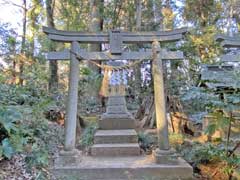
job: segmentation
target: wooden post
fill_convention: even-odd
[[[152,66],[154,85],[154,97],[156,116],[156,123],[157,127],[158,141],[159,149],[162,150],[169,150],[169,144],[168,129],[168,125],[166,113],[165,98],[164,91],[164,87],[163,72],[162,61],[160,57],[160,44],[158,41],[154,41],[152,44],[153,57]]]
[[[71,56],[70,64],[69,83],[68,97],[67,108],[66,116],[65,129],[65,139],[64,150],[67,151],[72,151],[75,149],[76,133],[77,112],[78,95],[78,91],[79,71],[79,62],[75,55],[71,53],[70,58]],[[72,42],[71,46],[71,50],[72,52],[76,52],[78,48],[79,45],[78,42]]]

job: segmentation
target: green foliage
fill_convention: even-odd
[[[219,169],[219,171],[221,171],[229,175],[231,175],[234,169],[238,168],[240,164],[240,156],[232,154],[233,155],[226,154],[224,146],[222,144],[216,145],[210,144],[212,143],[207,143],[203,144],[195,143],[192,147],[184,148],[181,151],[185,159],[189,162],[195,167],[197,167],[199,163],[200,164],[214,163],[219,162],[223,162],[224,166]]]
[[[181,98],[181,99],[185,106],[189,113],[191,112],[192,113],[202,111],[208,111],[210,107],[214,103],[219,102],[218,96],[213,93],[214,92],[209,92],[205,89],[200,87],[194,87],[192,86],[190,87],[184,91],[182,91]]]
[[[10,24],[0,22],[0,56],[9,59],[11,54],[14,53],[15,47],[16,49],[17,42],[16,40],[17,34],[11,26]]]
[[[151,135],[147,134],[143,132],[139,132],[138,135],[138,141],[140,145],[141,148],[146,151],[147,150],[149,150],[153,145],[155,141],[154,137]]]
[[[20,120],[21,118],[21,114],[15,109],[17,108],[9,107],[0,107],[0,121],[1,125],[10,135],[11,131],[17,131],[16,125],[15,122]]]
[[[206,134],[210,135],[214,134],[216,130],[227,132],[227,139],[226,143],[216,146],[209,144],[202,145],[198,144],[198,145],[191,149],[191,153],[187,152],[185,158],[192,162],[196,164],[200,163],[204,163],[214,162],[218,161],[226,165],[221,169],[230,177],[235,169],[240,166],[240,155],[229,154],[229,149],[231,129],[231,125],[237,120],[233,116],[233,112],[239,111],[240,99],[240,94],[236,85],[239,81],[239,76],[235,76],[232,83],[234,89],[228,88],[229,89],[217,88],[213,89],[209,88],[204,89],[199,87],[189,88],[185,93],[182,99],[187,104],[194,109],[200,111],[208,111],[208,126],[205,130]],[[232,74],[237,74],[240,72],[236,71]],[[219,82],[210,81],[213,84]]]
[[[216,62],[216,57],[220,54],[221,50],[220,46],[219,45],[215,40],[215,35],[220,32],[217,30],[215,26],[209,26],[207,27],[206,27],[202,30],[195,29],[191,31],[191,34],[187,35],[187,40],[184,44],[182,48],[186,55],[186,57],[188,57],[190,61],[190,66],[195,69],[197,67],[193,65],[198,65],[199,67],[199,63],[212,63]]]
[[[178,149],[180,144],[182,144],[184,142],[184,138],[185,138],[183,134],[175,133],[170,133],[169,135],[169,139],[171,146],[172,146],[177,149]]]
[[[190,162],[194,162],[195,164],[204,163],[215,162],[221,160],[220,155],[220,154],[225,150],[221,147],[216,148],[215,146],[210,143],[205,143],[207,144],[194,144],[195,146],[191,148],[191,150],[189,153],[189,149],[183,149],[182,153],[183,153],[185,159]]]
[[[28,166],[31,167],[35,166],[39,167],[46,166],[48,163],[48,152],[46,148],[40,147],[35,142],[32,146],[32,150],[30,154],[27,155],[25,160],[26,160]]]
[[[33,168],[36,173],[37,170],[37,179],[46,179],[47,175],[46,172],[41,170],[44,166],[45,168],[48,164],[48,154],[50,146],[49,141],[49,134],[48,123],[44,116],[44,112],[48,110],[49,106],[53,106],[54,104],[50,97],[48,97],[41,87],[41,84],[36,85],[34,82],[32,85],[22,86],[3,84],[0,85],[0,100],[1,98],[0,105],[0,160],[3,158],[11,159],[11,157],[17,153],[25,154],[25,160],[27,164],[29,172]]]
[[[57,16],[56,21],[58,25],[59,26],[64,29],[77,31],[86,30],[88,26],[89,21],[89,3],[88,1],[80,0],[62,0],[57,4],[57,8],[59,9],[57,12]]]
[[[86,67],[81,67],[80,72],[81,74],[79,83],[79,87],[82,87],[80,88],[79,89],[79,94],[82,96],[97,96],[101,85],[102,78],[101,74],[97,73]]]
[[[3,156],[8,157],[6,158],[10,159],[14,153],[14,150],[8,138],[5,138],[2,142],[2,146],[0,147],[1,151],[1,154],[0,155]]]
[[[22,152],[24,150],[24,146],[27,142],[27,138],[25,137],[26,133],[23,128],[23,127],[20,123],[20,121],[22,117],[22,115],[16,108],[12,107],[7,107],[4,106],[0,107],[0,135],[1,133],[0,140],[1,144],[0,145],[0,158],[5,157],[9,159],[16,153],[18,152]]]
[[[198,27],[200,26],[202,27],[214,24],[220,19],[223,8],[221,2],[222,1],[210,0],[186,0],[184,8],[184,16],[189,22],[194,23],[194,25]]]
[[[186,91],[183,91],[182,96],[182,100],[187,108],[189,112],[198,111],[203,111],[208,112],[211,118],[210,119],[210,126],[206,131],[206,133],[210,133],[210,134],[214,133],[214,131],[218,129],[222,129],[226,128],[229,124],[235,120],[231,115],[234,112],[239,110],[240,100],[240,94],[238,90],[231,90],[227,89],[227,90],[219,88],[218,90],[210,88],[193,87],[189,87]],[[234,81],[233,85],[237,87],[235,84],[238,84],[239,80],[239,76],[235,76]],[[238,70],[232,73],[234,74],[238,74]],[[217,83],[219,82],[217,82],[211,81],[212,84]],[[221,98],[221,94],[223,94],[223,98]],[[206,82],[202,82],[203,84]]]
[[[87,126],[84,130],[83,134],[81,136],[80,143],[83,147],[87,148],[93,144],[94,140],[94,134],[97,129],[98,128],[96,123],[91,123],[91,124]]]

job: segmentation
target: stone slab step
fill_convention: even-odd
[[[98,123],[99,123],[99,129],[105,130],[109,130],[126,129],[133,129],[135,128],[135,124],[134,119],[128,118],[103,118],[105,119],[100,119]]]
[[[138,143],[122,143],[120,144],[94,144],[91,148],[91,155],[94,156],[129,156],[140,155],[140,148]]]
[[[94,144],[98,144],[119,143],[137,143],[138,141],[138,137],[136,131],[133,129],[124,129],[120,130],[99,130],[95,133],[94,138]]]
[[[108,107],[110,105],[122,105],[126,106],[126,102],[125,97],[119,96],[112,97],[114,96],[110,97],[109,98],[107,103]]]
[[[173,165],[157,164],[154,161],[152,155],[130,156],[132,157],[98,157],[86,156],[82,155],[78,158],[82,159],[80,163],[72,164],[61,163],[61,159],[56,159],[55,163],[55,167],[51,171],[56,177],[58,179],[63,179],[86,180],[129,180],[127,179],[136,180],[172,180],[183,179],[187,180],[193,179],[193,172],[192,167],[188,164],[182,159],[178,157],[177,163]]]
[[[127,108],[125,107],[127,106],[121,105],[115,105],[113,106],[107,106],[106,112],[108,113],[119,114],[127,114],[128,112]]]

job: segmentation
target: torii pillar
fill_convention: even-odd
[[[161,164],[175,163],[174,159],[176,159],[175,152],[172,148],[171,150],[169,144],[168,127],[168,124],[166,108],[164,89],[163,69],[162,64],[160,43],[158,41],[154,41],[152,44],[153,59],[152,64],[152,70],[154,86],[154,98],[156,117],[157,132],[158,142],[158,149],[154,152],[154,156],[156,163]]]
[[[75,148],[76,142],[76,127],[77,117],[78,91],[79,71],[79,61],[76,56],[75,54],[71,53],[70,56],[70,65],[69,82],[69,86],[67,104],[66,118],[65,125],[65,130],[64,135],[65,133],[64,142],[64,147],[63,151],[60,152],[61,158],[60,164],[61,163],[64,165],[66,163],[76,163],[80,160],[78,156],[80,152]],[[79,46],[78,42],[74,41],[71,44],[71,50],[72,52],[76,52]]]

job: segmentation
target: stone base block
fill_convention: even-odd
[[[81,161],[81,155],[80,151],[79,151],[76,149],[75,149],[71,151],[62,151],[60,152],[58,157],[55,160],[55,164],[58,164],[60,166],[65,166],[65,164],[74,165],[79,164]]]
[[[107,118],[99,120],[99,129],[106,130],[123,129],[133,129],[135,128],[135,124],[134,119],[128,118]]]
[[[94,144],[103,144],[126,143],[137,143],[138,141],[138,139],[136,131],[133,129],[124,129],[120,130],[99,130],[95,133],[94,138]]]
[[[178,163],[176,165],[162,164],[156,164],[153,157],[151,155],[147,156],[143,156],[123,157],[95,157],[83,156],[80,164],[74,166],[66,164],[64,167],[59,167],[57,163],[52,171],[52,172],[58,180],[112,180],[166,180],[175,180],[179,179],[184,180],[193,179],[193,172],[192,167],[188,164],[182,159],[178,159]]]
[[[179,156],[174,149],[166,150],[160,150],[158,149],[154,151],[153,156],[155,160],[156,163],[159,164],[171,164],[173,165],[178,163],[179,162],[178,160]]]

